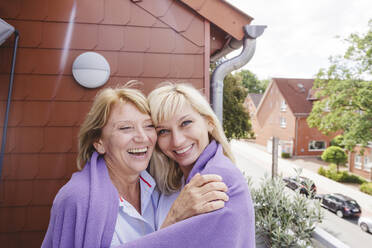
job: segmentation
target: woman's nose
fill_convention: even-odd
[[[147,141],[148,140],[148,136],[144,129],[141,127],[137,129],[136,130],[135,136],[135,140],[136,142],[140,142]]]
[[[172,133],[172,142],[174,147],[178,147],[182,145],[184,143],[185,137],[181,131],[173,130]]]

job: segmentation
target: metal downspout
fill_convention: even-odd
[[[296,118],[295,134],[295,145],[294,152],[294,156],[298,156],[297,151],[298,153],[298,146],[297,148],[298,142],[298,125],[299,117],[296,116],[295,118]]]
[[[16,29],[14,32],[15,36],[12,61],[11,68],[10,79],[8,93],[7,103],[5,116],[4,123],[1,148],[0,157],[0,181],[1,179],[2,173],[3,161],[5,150],[7,131],[8,119],[9,115],[10,107],[12,92],[14,78],[14,74],[16,58],[18,43],[19,37],[19,33]]]
[[[219,65],[214,71],[212,75],[211,84],[211,100],[213,109],[221,123],[223,122],[223,82],[226,75],[232,71],[240,68],[249,62],[253,56],[255,51],[256,45],[256,38],[262,35],[266,26],[258,25],[247,25],[243,27],[245,35],[243,45],[243,49],[240,55],[230,59]]]

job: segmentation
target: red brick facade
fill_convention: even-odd
[[[271,83],[268,87],[257,109],[256,116],[258,123],[252,122],[253,125],[260,125],[253,128],[256,130],[256,143],[267,146],[269,151],[271,148],[271,140],[273,136],[278,137],[280,141],[280,152],[290,153],[293,156],[319,156],[324,149],[310,149],[313,147],[310,144],[311,141],[324,141],[325,148],[329,146],[329,143],[332,138],[324,135],[314,128],[310,128],[307,124],[306,119],[311,110],[312,102],[306,99],[312,86],[312,80],[294,79],[273,79]]]
[[[355,147],[353,152],[349,153],[349,170],[354,173],[364,177],[365,178],[369,180],[372,180],[372,145],[369,145],[363,149],[360,145]]]

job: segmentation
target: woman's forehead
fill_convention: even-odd
[[[151,119],[150,115],[146,113],[143,113],[137,106],[132,103],[127,101],[128,102],[120,102],[113,104],[113,105],[110,112],[109,121],[133,121]]]
[[[164,111],[162,118],[159,118],[158,123],[158,125],[162,125],[160,124],[163,123],[171,121],[178,121],[182,120],[187,117],[196,116],[194,115],[201,116],[201,114],[189,103],[187,102],[183,102],[185,103],[179,106],[174,106],[167,111]]]

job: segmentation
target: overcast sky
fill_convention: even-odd
[[[347,46],[338,36],[345,38],[351,33],[355,32],[362,33],[366,32],[367,28],[368,20],[372,18],[372,0],[259,0],[226,0],[254,18],[254,20],[251,24],[268,26],[264,33],[257,41],[256,53],[252,59],[243,69],[247,69],[253,72],[261,79],[273,77],[304,78],[313,78],[320,68],[328,68],[328,58],[332,55],[343,54]]]

